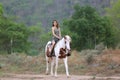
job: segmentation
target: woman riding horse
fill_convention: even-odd
[[[61,33],[60,28],[58,24],[57,20],[54,20],[52,24],[52,36],[53,34],[52,44],[50,48],[49,49],[50,55],[52,55],[52,51],[54,47],[54,46],[61,38]]]

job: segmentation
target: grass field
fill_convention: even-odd
[[[101,54],[91,53],[91,50],[87,50],[84,54],[83,52],[72,51],[72,55],[69,57],[68,62],[69,67],[69,71],[71,75],[78,75],[101,76],[120,76],[120,51],[119,49],[115,50],[109,49],[111,50],[104,50]],[[0,55],[0,76],[5,76],[4,74],[10,73],[15,74],[45,74],[45,72],[46,66],[44,53],[40,53],[39,55],[35,56],[29,56],[23,53],[20,54]],[[58,74],[65,74],[65,72],[64,65],[62,60],[60,60],[59,63],[58,70]]]

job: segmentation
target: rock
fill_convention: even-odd
[[[105,47],[103,43],[99,43],[101,44],[96,45],[95,49],[101,52],[102,51],[106,48]]]

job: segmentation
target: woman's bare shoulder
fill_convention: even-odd
[[[53,29],[54,29],[53,25],[52,28]]]

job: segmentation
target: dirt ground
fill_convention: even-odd
[[[58,75],[58,77],[56,77],[49,75],[48,75],[34,74],[6,74],[4,77],[0,78],[0,80],[120,80],[120,77],[115,76],[103,77],[88,76],[80,75],[81,76],[77,75],[72,75],[69,77],[68,77],[65,75]]]

